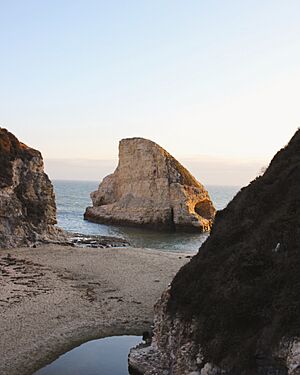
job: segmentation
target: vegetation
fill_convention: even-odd
[[[226,209],[218,213],[210,236],[190,263],[183,267],[174,279],[171,288],[171,297],[168,308],[172,315],[179,314],[185,320],[197,319],[197,339],[207,360],[229,369],[255,365],[256,357],[261,354],[265,357],[270,356],[272,348],[278,344],[282,338],[300,336],[300,157],[300,131],[297,132],[288,146],[276,155],[264,175],[258,178],[247,187],[242,189]]]

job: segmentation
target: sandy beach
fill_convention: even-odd
[[[153,317],[153,305],[181,266],[189,260],[189,255],[148,249],[122,248],[98,249],[66,247],[51,245],[46,245],[36,248],[24,248],[11,250],[0,250],[0,283],[1,287],[0,304],[0,375],[29,375],[53,360],[61,354],[88,340],[111,335],[131,334],[139,335],[150,327]]]

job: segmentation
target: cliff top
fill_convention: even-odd
[[[32,156],[40,155],[40,152],[27,146],[27,145],[21,142],[11,133],[6,129],[0,127],[0,154],[5,154],[10,155],[14,158],[19,157],[30,156],[34,157]]]
[[[25,160],[29,160],[36,156],[41,157],[40,152],[29,147],[23,143],[19,142],[17,138],[5,128],[0,128],[0,163],[1,167],[0,172],[0,187],[9,186],[12,182],[12,166],[11,162],[18,158]]]
[[[154,152],[163,155],[168,162],[170,169],[177,170],[180,174],[180,182],[182,185],[193,186],[203,188],[203,185],[198,181],[196,179],[184,166],[162,147],[153,141],[140,137],[134,137],[132,138],[126,138],[122,139],[119,143],[119,149],[122,147],[126,148],[130,144],[138,143],[146,148],[148,147],[154,150]]]

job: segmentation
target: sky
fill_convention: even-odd
[[[0,126],[7,128],[25,143],[41,151],[46,161],[46,169],[51,178],[100,179],[116,165],[119,139],[136,136],[149,138],[161,145],[206,183],[244,185],[257,175],[261,167],[267,165],[275,153],[285,145],[300,125],[300,42],[300,0],[193,0],[189,1],[165,0],[83,0],[0,0]]]

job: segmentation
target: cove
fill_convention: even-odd
[[[62,355],[52,363],[37,371],[32,375],[128,375],[128,354],[130,349],[142,341],[141,336],[114,336],[101,339],[89,341],[81,345]]]

